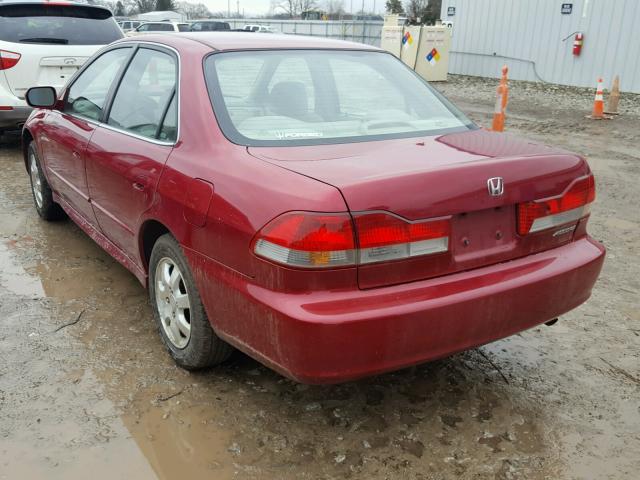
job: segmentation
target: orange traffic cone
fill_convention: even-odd
[[[605,112],[607,114],[618,115],[618,107],[620,95],[619,86],[619,76],[616,76],[613,83],[609,97],[607,109]]]
[[[590,118],[595,119],[602,119],[606,118],[604,115],[604,110],[603,87],[603,78],[598,79],[597,87],[592,114]]]
[[[508,68],[505,64],[502,68],[502,75],[499,86],[498,86],[492,126],[492,131],[502,132],[504,130],[505,116],[508,99],[508,91],[507,78]]]

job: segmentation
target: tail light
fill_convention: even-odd
[[[357,214],[353,220],[348,213],[326,214],[307,212],[290,212],[277,217],[258,232],[253,243],[253,249],[256,254],[270,260],[287,266],[307,268],[327,268],[395,260],[448,251],[448,241],[450,228],[448,219],[438,219],[411,223],[387,213],[377,212]]]
[[[450,226],[449,220],[432,220],[410,223],[398,217],[385,213],[367,213],[355,216],[355,221],[359,244],[359,262],[363,264],[408,258],[423,255],[447,251]]]
[[[518,204],[518,234],[523,235],[548,229],[579,220],[589,214],[590,205],[595,199],[595,184],[593,175],[589,175],[575,182],[562,196],[553,199],[529,202]]]
[[[21,57],[19,53],[12,52],[4,50],[0,50],[0,70],[5,70],[11,68],[17,64]]]
[[[303,212],[291,212],[278,217],[263,228],[258,234],[254,242],[254,253],[278,263],[295,267],[312,268],[324,268],[351,265],[355,264],[355,250],[354,235],[351,218],[348,214],[319,214]]]

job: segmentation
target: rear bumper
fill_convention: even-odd
[[[204,302],[216,331],[224,339],[288,377],[304,383],[335,383],[384,372],[439,358],[511,335],[552,319],[578,306],[588,298],[603,265],[605,248],[595,240],[585,237],[564,246],[509,262],[418,282],[368,290],[332,291],[292,294],[269,291],[238,278],[220,278],[220,267],[191,257],[200,278],[210,286],[200,285]],[[218,277],[211,286],[211,275]]]
[[[15,106],[8,110],[0,109],[0,130],[20,130],[29,116],[33,109],[27,106]]]

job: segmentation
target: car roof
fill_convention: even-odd
[[[106,7],[84,1],[51,0],[0,0],[0,6],[9,5],[18,5],[33,4],[37,5],[74,6],[80,6],[90,8],[96,8],[111,11]]]
[[[316,37],[267,33],[267,34],[254,33],[250,35],[242,32],[221,32],[182,33],[175,35],[145,35],[144,38],[129,37],[121,41],[156,42],[180,48],[181,39],[188,39],[205,45],[215,50],[223,51],[230,50],[277,49],[340,49],[381,51],[381,49],[373,46],[360,43]]]
[[[90,9],[97,9],[107,11],[113,16],[111,10],[107,7],[82,1],[51,0],[0,0],[0,7],[4,6],[19,5],[43,5],[66,6],[80,7]]]

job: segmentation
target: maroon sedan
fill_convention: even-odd
[[[586,234],[589,208],[595,197],[594,178],[585,159],[572,153],[482,130],[392,55],[367,45],[291,36],[226,33],[124,38],[97,53],[60,92],[40,86],[27,92],[34,110],[23,131],[25,165],[30,173],[36,209],[46,221],[68,216],[147,286],[161,337],[178,365],[192,370],[224,361],[235,347],[289,377],[310,384],[339,382],[417,364],[502,338],[551,320],[586,301],[603,265],[605,248]]]

